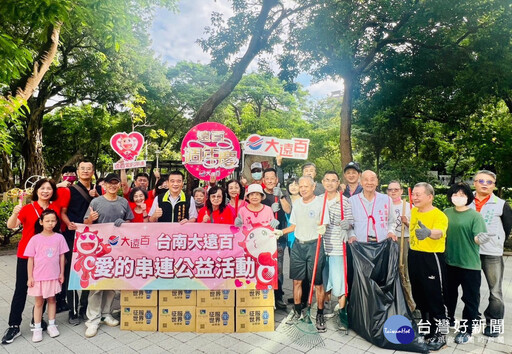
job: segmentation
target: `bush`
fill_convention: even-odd
[[[7,229],[7,221],[10,216],[15,205],[15,203],[11,201],[4,201],[0,203],[0,235],[2,239],[1,245],[4,246],[9,244],[12,237],[21,232],[21,227],[15,230]]]

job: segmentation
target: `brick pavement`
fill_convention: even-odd
[[[21,326],[22,335],[9,345],[0,345],[0,353],[26,354],[31,353],[82,353],[86,354],[105,353],[119,354],[140,353],[210,353],[320,353],[324,354],[337,352],[350,353],[393,353],[393,351],[381,349],[367,342],[352,331],[347,335],[335,330],[334,319],[327,322],[328,332],[321,334],[326,347],[312,348],[305,348],[293,343],[287,335],[278,332],[218,334],[173,333],[121,331],[118,327],[101,326],[96,337],[88,339],[84,337],[85,325],[71,326],[67,323],[67,312],[57,315],[57,322],[61,335],[53,339],[44,334],[44,340],[39,343],[32,343],[29,325],[33,301],[29,296],[23,316],[23,322]],[[453,343],[453,333],[447,347],[438,353],[444,354],[455,353],[512,353],[512,281],[512,257],[507,257],[505,265],[504,292],[507,311],[505,319],[505,334],[497,341],[490,341],[481,334],[474,335],[474,343],[459,345]],[[0,256],[0,330],[2,335],[7,326],[7,322],[14,285],[16,259],[15,255]],[[482,276],[481,301],[481,312],[487,306],[488,291],[486,282]],[[282,311],[275,311],[276,328],[280,325],[287,314]],[[285,297],[291,296],[291,280],[285,280]],[[456,315],[460,319],[462,308],[460,300]],[[285,263],[285,269],[289,268]]]

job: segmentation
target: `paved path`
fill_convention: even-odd
[[[352,331],[347,335],[335,330],[334,320],[327,321],[328,331],[322,335],[326,347],[316,348],[304,348],[295,344],[284,334],[277,332],[220,334],[141,332],[121,331],[119,327],[113,328],[101,326],[97,336],[89,339],[84,338],[85,325],[73,327],[67,323],[67,313],[57,314],[57,321],[61,335],[53,339],[44,334],[43,341],[39,343],[32,343],[29,325],[33,301],[29,296],[23,316],[23,322],[21,327],[22,335],[9,345],[0,345],[0,353],[26,354],[31,353],[82,353],[86,354],[105,353],[175,353],[185,354],[198,352],[217,353],[296,353],[304,352],[328,354],[336,351],[347,354],[364,353],[394,353],[393,351],[381,349],[367,342]],[[505,265],[504,294],[506,303],[505,334],[492,341],[480,334],[474,335],[474,343],[463,345],[456,345],[453,341],[454,334],[450,335],[448,347],[439,352],[443,354],[454,353],[512,353],[512,257],[507,257]],[[14,285],[16,258],[13,254],[0,256],[0,331],[2,335],[7,326],[7,322]],[[481,291],[481,313],[487,305],[488,291],[484,276]],[[275,311],[276,328],[286,316],[286,312]],[[291,281],[285,280],[286,297],[291,296]],[[461,317],[460,301],[456,316]],[[289,268],[285,263],[285,269]]]

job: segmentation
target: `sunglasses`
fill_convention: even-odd
[[[486,184],[487,185],[493,185],[495,182],[491,180],[486,180],[481,179],[477,180],[478,183],[482,185]]]

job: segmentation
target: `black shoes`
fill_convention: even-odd
[[[446,345],[446,339],[444,335],[437,333],[431,337],[428,341],[427,346],[430,351],[437,351],[445,347]]]
[[[316,327],[318,331],[319,332],[321,333],[326,332],[326,328],[324,315],[322,314],[317,314],[316,319]]]
[[[56,308],[56,313],[59,313],[70,310],[69,309],[69,307],[66,301],[57,301]]]
[[[285,310],[285,311],[287,310],[287,306],[283,301],[282,299],[276,299],[275,301],[275,305],[276,309],[281,310]]]
[[[499,336],[500,333],[495,331],[491,331],[491,326],[489,325],[487,325],[484,330],[483,334],[486,336],[495,338]]]
[[[9,344],[13,342],[15,338],[21,335],[19,326],[10,326],[5,332],[5,333],[2,339],[2,344]]]

